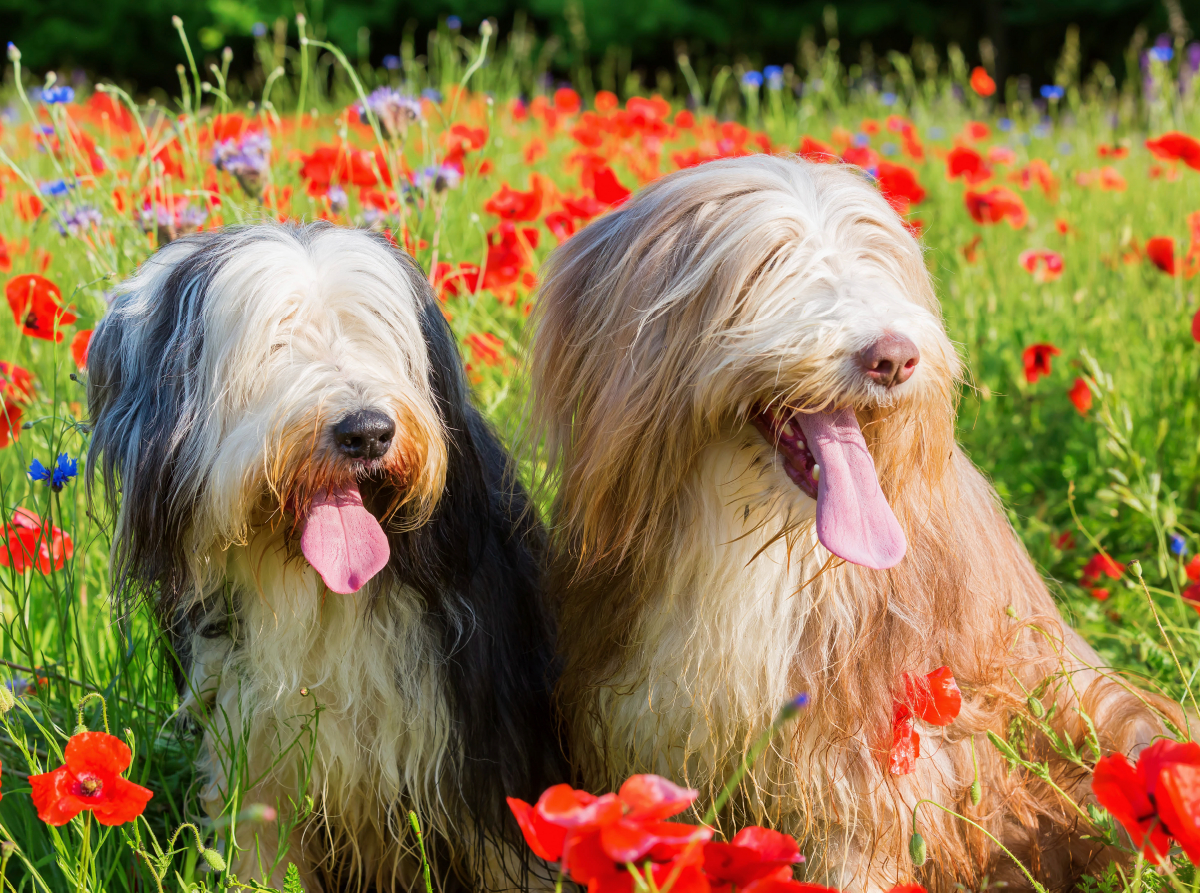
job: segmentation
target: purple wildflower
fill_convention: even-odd
[[[251,130],[242,136],[240,140],[227,139],[214,145],[212,160],[217,169],[226,171],[234,175],[245,192],[253,198],[258,198],[262,193],[265,177],[270,165],[271,142],[269,137],[261,131]]]
[[[418,188],[440,192],[456,188],[461,180],[462,173],[453,165],[443,164],[438,166],[427,167],[413,173],[412,178],[414,184]]]
[[[423,118],[420,101],[391,87],[384,86],[378,88],[366,97],[365,107],[359,106],[360,119],[365,123],[369,123],[368,108],[379,119],[389,136],[395,137],[404,133],[408,125]]]
[[[97,227],[103,222],[103,216],[98,210],[88,205],[80,205],[64,216],[56,225],[62,235],[79,236],[90,228]]]

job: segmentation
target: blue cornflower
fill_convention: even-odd
[[[49,104],[56,104],[73,102],[75,94],[73,87],[64,85],[52,87],[43,91],[41,98],[44,103]]]
[[[447,28],[453,31],[461,30],[462,26],[462,21],[460,17],[456,15],[449,15],[446,20]]]
[[[73,188],[75,184],[62,180],[42,182],[39,186],[40,190],[45,194],[53,196],[61,196],[67,194],[68,191]]]
[[[385,69],[392,71],[398,70],[401,66],[401,60],[399,56],[392,54],[383,56],[382,63]]]
[[[784,76],[782,67],[777,65],[769,65],[763,68],[763,75],[769,88],[773,90],[781,89],[783,85]]]
[[[853,135],[853,142],[855,146],[860,147],[868,146],[870,143],[870,136],[862,131]]]
[[[899,150],[897,145],[892,142],[884,142],[880,147],[880,151],[887,156],[892,156],[897,154]]]
[[[810,700],[807,693],[800,693],[783,705],[780,711],[779,719],[784,720],[791,719],[803,709],[808,706]]]
[[[1061,100],[1066,92],[1062,87],[1055,85],[1043,85],[1040,89],[1040,94],[1044,99],[1051,100]]]
[[[1149,49],[1148,54],[1150,58],[1164,64],[1169,62],[1173,59],[1174,52],[1173,48],[1166,46],[1155,46]]]
[[[29,469],[29,476],[34,482],[42,481],[48,484],[54,492],[59,492],[73,478],[78,474],[77,461],[69,458],[67,454],[60,454],[53,468],[48,468],[35,458],[31,463]]]
[[[1169,551],[1174,555],[1180,557],[1186,556],[1188,550],[1186,541],[1183,536],[1176,534],[1171,534],[1168,539]]]
[[[1064,142],[1059,143],[1058,150],[1060,154],[1069,154],[1073,152],[1073,146],[1068,142]]]
[[[440,104],[443,100],[443,96],[441,92],[434,88],[426,88],[420,92],[421,97],[436,104]]]
[[[889,91],[881,94],[881,102],[886,106],[893,106],[897,100],[897,94],[893,92]]]
[[[260,21],[253,24],[251,30],[252,36],[256,38],[261,38],[267,35],[267,27],[265,23]]]
[[[1001,131],[1006,132],[1011,131],[1014,125],[1012,119],[1006,117],[1002,117],[997,122],[997,126]]]
[[[928,137],[932,140],[939,140],[945,137],[945,129],[939,126],[931,126],[928,131]]]
[[[762,86],[764,78],[761,72],[755,70],[751,70],[744,73],[741,78],[741,83],[744,88],[752,89],[756,90]]]

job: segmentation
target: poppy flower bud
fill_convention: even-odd
[[[927,858],[927,851],[926,844],[922,836],[919,832],[914,832],[910,839],[909,848],[910,856],[915,866],[919,867],[924,864]]]
[[[174,15],[171,17],[171,21],[174,28],[178,29],[182,28],[183,24],[182,19],[178,15]]]
[[[972,805],[977,805],[981,802],[982,796],[982,788],[980,780],[976,778],[970,788],[970,798]]]
[[[21,59],[21,53],[17,46],[10,41],[7,45],[7,54],[9,61],[16,62]]]
[[[15,698],[8,684],[2,684],[0,687],[0,715],[5,714],[15,706]]]
[[[206,848],[200,850],[200,854],[208,865],[216,872],[222,872],[226,870],[226,862],[220,853],[216,849]]]
[[[1036,718],[1041,718],[1045,716],[1045,708],[1041,701],[1035,696],[1031,695],[1027,701],[1027,706],[1031,714]]]

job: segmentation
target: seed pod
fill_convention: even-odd
[[[927,851],[926,844],[922,836],[919,832],[914,832],[910,839],[909,850],[914,866],[920,867],[924,864],[927,858]]]
[[[978,778],[976,778],[970,788],[970,798],[972,805],[977,805],[981,802],[982,796],[982,787]]]
[[[1041,701],[1035,696],[1031,695],[1027,701],[1027,705],[1030,712],[1035,718],[1041,718],[1045,716],[1045,708]]]

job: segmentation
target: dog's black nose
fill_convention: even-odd
[[[334,437],[342,453],[351,458],[376,459],[385,455],[390,447],[395,430],[395,425],[391,418],[380,412],[372,410],[361,410],[345,416],[333,429]]]
[[[911,377],[920,359],[919,350],[912,340],[904,336],[893,333],[887,333],[859,353],[860,364],[867,376],[877,383],[887,388],[903,383]]]

